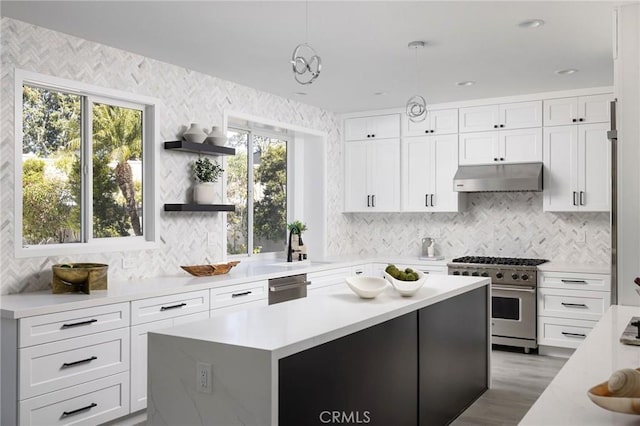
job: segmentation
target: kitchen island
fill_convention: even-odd
[[[444,424],[450,422],[489,387],[490,309],[489,279],[472,277],[432,276],[414,297],[403,298],[390,287],[374,300],[361,300],[344,285],[311,297],[225,315],[148,334],[148,423],[152,425],[192,424],[287,425],[339,423],[398,424]]]
[[[613,305],[609,309],[567,362],[531,408],[519,424],[523,426],[566,425],[637,425],[639,420],[638,416],[607,411],[593,403],[586,394],[590,388],[607,380],[614,371],[625,368],[640,368],[640,346],[624,345],[618,341],[632,316],[640,316],[639,307]]]

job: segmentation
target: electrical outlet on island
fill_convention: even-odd
[[[212,382],[211,384],[212,376],[212,368],[211,364],[202,362],[197,362],[196,387],[196,391],[203,393],[212,393]]]

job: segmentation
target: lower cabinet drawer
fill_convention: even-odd
[[[19,399],[21,400],[129,370],[129,328],[124,328],[116,330],[24,348],[19,350],[19,364],[21,373],[19,377]]]
[[[129,411],[129,373],[125,372],[51,393],[25,400],[19,403],[19,425],[30,426],[44,425],[48,426],[69,425],[96,425],[127,415]]]
[[[610,293],[597,291],[584,291],[568,290],[548,288],[540,288],[538,291],[538,313],[542,316],[547,316],[591,320],[599,320],[610,304]]]
[[[588,335],[598,321],[579,320],[566,318],[542,317],[538,317],[538,344],[543,345],[571,348],[577,348],[580,344]]]
[[[228,306],[245,303],[252,301],[268,298],[267,289],[268,285],[268,281],[259,281],[243,284],[211,289],[211,310]]]
[[[209,290],[196,291],[172,295],[131,301],[131,324],[134,325],[176,317],[209,310]]]
[[[318,289],[324,287],[345,283],[345,278],[351,276],[352,272],[351,268],[342,268],[326,271],[320,272],[307,274],[307,278],[310,283],[307,291],[313,291]]]

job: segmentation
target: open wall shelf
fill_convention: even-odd
[[[218,156],[235,155],[235,149],[227,147],[212,145],[201,143],[196,143],[184,141],[166,141],[164,144],[164,149],[169,150],[195,153]]]
[[[235,206],[228,204],[164,204],[164,211],[169,212],[235,212]]]

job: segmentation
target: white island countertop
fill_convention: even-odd
[[[293,300],[283,303],[226,314],[209,319],[178,326],[153,333],[162,335],[269,351],[275,360],[361,330],[450,298],[490,284],[489,278],[434,275],[428,277],[424,286],[413,297],[402,297],[389,284],[386,290],[374,299],[361,299],[345,285],[329,288],[325,291],[320,290],[311,297]]]
[[[625,345],[619,342],[619,338],[632,316],[640,316],[640,307],[611,306],[588,336],[571,357],[521,421],[520,426],[566,425],[639,425],[640,416],[612,412],[595,405],[588,397],[587,393],[590,388],[607,380],[614,371],[624,368],[640,368],[640,346]]]

